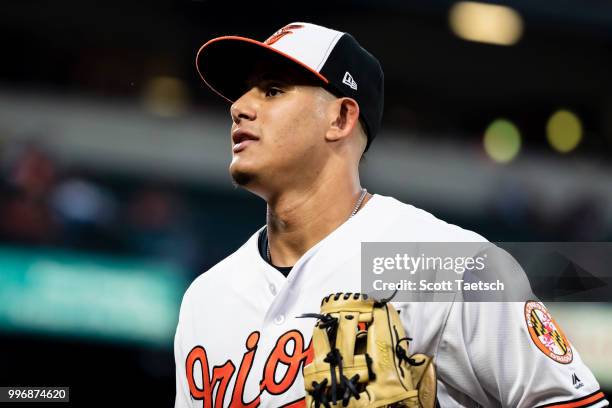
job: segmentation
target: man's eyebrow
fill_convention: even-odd
[[[251,87],[262,84],[268,84],[273,83],[287,85],[291,82],[286,78],[280,77],[276,75],[268,74],[260,74],[262,75],[253,76],[247,79],[247,86]]]

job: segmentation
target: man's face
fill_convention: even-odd
[[[300,183],[306,183],[316,175],[325,158],[325,134],[330,124],[329,105],[335,98],[312,81],[296,71],[275,69],[263,66],[250,78],[247,91],[231,106],[231,114],[233,122],[231,131],[232,159],[230,166],[230,172],[236,184],[243,186],[253,191],[265,193],[267,189],[279,189]]]

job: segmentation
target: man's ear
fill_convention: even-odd
[[[332,109],[331,113],[332,121],[326,135],[326,140],[331,141],[337,141],[345,138],[352,133],[354,128],[358,126],[360,112],[358,103],[354,99],[346,97],[336,99],[330,108]]]

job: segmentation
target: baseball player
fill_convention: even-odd
[[[305,407],[303,368],[313,360],[312,344],[313,320],[296,317],[319,310],[323,296],[338,292],[360,292],[360,251],[362,242],[388,241],[415,242],[487,242],[480,235],[449,224],[420,209],[385,196],[368,193],[359,183],[359,161],[378,133],[383,109],[383,71],[378,61],[349,34],[312,24],[297,22],[283,27],[263,42],[237,36],[217,37],[200,47],[196,63],[199,74],[211,89],[231,102],[231,161],[229,169],[234,182],[268,202],[266,223],[241,248],[196,279],[184,294],[175,340],[176,382],[176,407]],[[608,405],[598,383],[542,303],[533,301],[521,303],[431,302],[394,302],[413,351],[432,356],[437,370],[437,404],[442,407],[600,407]]]

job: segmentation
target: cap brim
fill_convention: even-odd
[[[203,81],[214,91],[232,103],[247,91],[247,81],[254,71],[258,63],[264,61],[272,64],[300,70],[325,86],[329,81],[324,76],[300,61],[264,43],[248,38],[236,36],[226,36],[213,39],[201,46],[196,57],[196,68]]]

